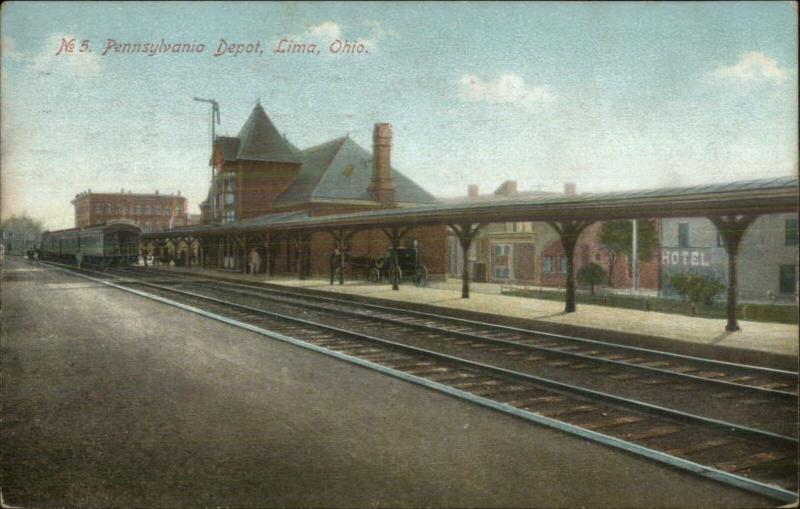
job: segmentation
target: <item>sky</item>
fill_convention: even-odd
[[[579,193],[685,185],[798,174],[797,8],[791,2],[661,3],[430,3],[396,2],[356,3],[6,2],[0,12],[0,168],[2,217],[26,213],[53,229],[74,226],[73,197],[82,190],[178,193],[187,196],[193,213],[207,193],[210,134],[209,105],[192,101],[193,97],[212,98],[220,103],[221,121],[216,133],[235,136],[258,100],[277,127],[294,145],[304,148],[347,134],[370,150],[373,123],[388,122],[394,126],[393,166],[439,197],[464,196],[471,182],[488,194],[506,180],[516,180],[521,190],[561,191],[565,182],[576,182]],[[114,44],[162,44],[186,44],[202,52],[116,52]],[[319,52],[276,52],[282,39],[319,48]],[[75,40],[73,51],[57,54],[64,40]],[[362,52],[331,52],[348,42]],[[256,47],[259,51],[235,53],[238,44]],[[231,50],[214,57],[223,40]]]

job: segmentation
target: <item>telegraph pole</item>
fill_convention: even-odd
[[[212,213],[212,221],[217,218],[217,213],[216,194],[214,175],[214,163],[213,158],[215,138],[215,124],[220,124],[220,119],[219,106],[218,102],[212,99],[206,99],[194,97],[193,100],[199,102],[211,103],[210,121],[211,129],[211,156],[209,160],[210,170],[211,203],[209,203]]]
[[[638,220],[634,219],[632,222],[632,282],[634,291],[639,289],[639,257],[638,226]]]

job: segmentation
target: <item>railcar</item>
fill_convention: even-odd
[[[61,261],[78,265],[87,264],[105,266],[135,264],[138,260],[141,229],[137,226],[129,224],[108,224],[82,228],[75,228],[43,233],[40,242],[41,258]]]

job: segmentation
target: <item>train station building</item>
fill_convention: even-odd
[[[374,126],[372,152],[365,149],[347,135],[301,150],[281,135],[261,105],[257,103],[236,137],[220,136],[216,138],[212,156],[214,175],[206,200],[200,204],[203,225],[266,227],[276,222],[338,214],[411,207],[437,203],[436,198],[392,166],[391,159],[393,139],[391,124],[381,123]],[[288,234],[270,237],[228,234],[208,235],[199,238],[205,266],[238,270],[243,268],[247,255],[255,249],[262,261],[261,270],[276,274],[297,274],[304,270],[310,273],[327,274],[330,269],[330,257],[336,248],[337,239],[324,231],[305,236]],[[417,229],[404,239],[405,243],[417,246],[432,277],[444,278],[446,270],[446,233],[444,225]],[[379,229],[363,229],[339,239],[344,251],[360,256],[384,256],[389,246],[388,238]]]

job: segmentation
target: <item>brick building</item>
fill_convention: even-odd
[[[472,277],[477,281],[501,283],[516,283],[539,286],[565,287],[566,281],[566,257],[558,235],[547,223],[538,222],[489,223],[474,241],[466,260]],[[598,222],[587,228],[578,239],[574,260],[576,272],[589,263],[596,263],[612,275],[609,286],[616,288],[629,288],[633,285],[629,260],[622,256],[616,257],[611,271],[611,256],[598,240],[604,223]],[[515,181],[505,181],[492,194],[480,195],[478,185],[468,185],[467,202],[482,201],[501,202],[505,200],[519,198],[545,198],[558,195],[554,193],[534,191],[519,191]],[[660,266],[658,256],[654,256],[652,260],[640,263],[639,276],[639,288],[654,290],[659,288]],[[457,240],[451,232],[448,242],[448,274],[456,277],[460,276],[463,265],[463,257]],[[565,184],[564,194],[574,194],[576,190],[574,184]]]
[[[206,199],[200,206],[203,224],[266,224],[277,219],[308,217],[429,204],[437,201],[433,196],[391,166],[392,129],[390,124],[380,123],[374,126],[372,154],[346,135],[303,150],[294,146],[279,132],[260,104],[256,105],[236,137],[218,136],[215,141],[212,157],[214,176]],[[269,260],[272,274],[297,274],[300,269],[300,242],[288,236],[270,243],[270,254],[266,256],[264,245],[238,246],[226,242],[203,246],[207,265],[240,270],[242,261],[242,249],[256,249],[264,260]],[[444,277],[446,270],[446,226],[415,228],[404,240],[410,244],[415,242],[420,247],[424,263],[432,277]],[[383,232],[377,229],[359,231],[347,240],[347,251],[356,256],[385,256],[389,244]],[[335,240],[329,233],[317,232],[310,239],[311,273],[327,275]]]
[[[75,227],[81,227],[116,222],[124,222],[138,225],[146,232],[162,230],[187,225],[187,200],[178,193],[167,195],[159,194],[157,190],[154,194],[142,194],[122,191],[118,193],[94,193],[89,190],[76,195],[72,203],[75,208]]]

